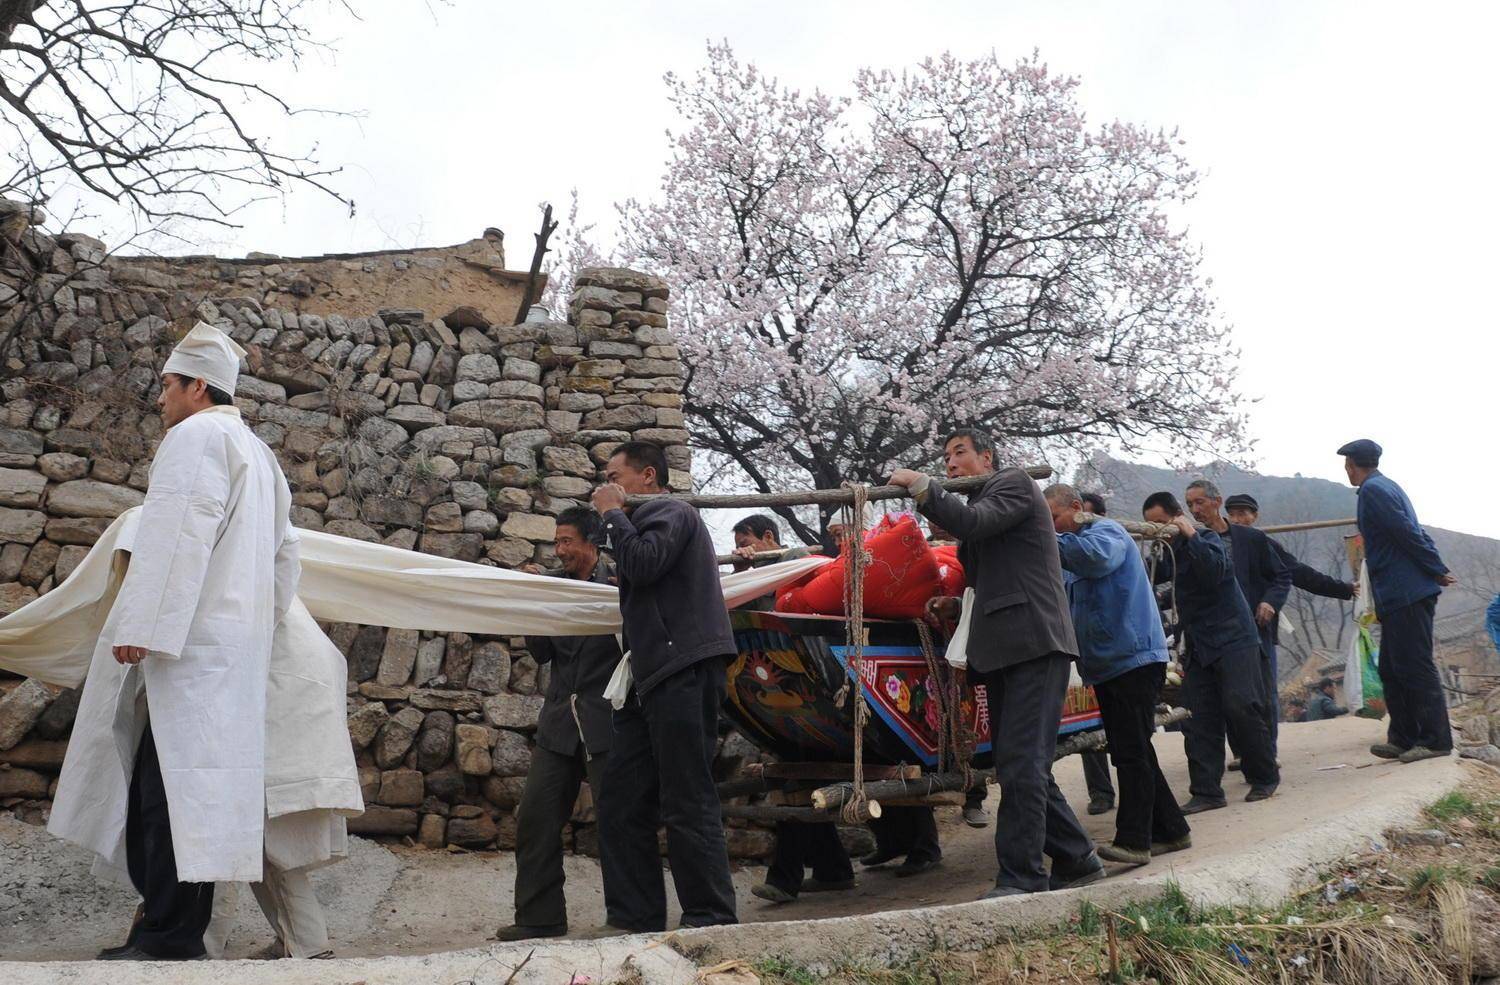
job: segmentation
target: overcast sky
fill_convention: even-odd
[[[364,22],[330,19],[325,34],[338,38],[336,56],[272,72],[267,79],[294,102],[361,111],[362,120],[319,122],[320,156],[348,167],[342,184],[359,202],[355,219],[309,191],[252,212],[242,232],[200,244],[230,255],[254,249],[296,255],[459,242],[494,224],[506,231],[509,266],[525,267],[540,200],[562,203],[576,186],[592,216],[608,221],[614,200],[654,193],[671,120],[660,74],[699,66],[706,40],[727,38],[741,57],[798,86],[843,92],[860,65],[898,68],[947,49],[968,57],[993,48],[1008,60],[1037,48],[1053,68],[1082,78],[1081,98],[1094,123],[1113,117],[1180,128],[1190,158],[1204,174],[1200,197],[1186,213],[1242,352],[1241,387],[1253,398],[1254,464],[1264,473],[1343,478],[1335,448],[1352,437],[1371,436],[1386,446],[1385,470],[1408,489],[1424,523],[1500,537],[1500,511],[1481,512],[1496,481],[1496,392],[1500,387],[1500,339],[1491,289],[1500,266],[1494,41],[1500,17],[1490,4],[1333,2],[944,2],[571,2],[518,4],[471,0],[426,6],[412,0],[352,0]]]

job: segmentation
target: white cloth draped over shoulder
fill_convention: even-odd
[[[272,451],[245,426],[236,407],[206,408],[175,425],[165,434],[153,461],[146,499],[135,519],[130,558],[94,643],[84,689],[58,785],[48,830],[95,852],[109,869],[123,870],[129,785],[141,736],[148,724],[155,738],[168,805],[178,877],[186,882],[253,881],[261,876],[265,852],[266,704],[274,631],[295,599],[298,537],[289,520],[290,490]],[[148,652],[138,664],[123,667],[114,660],[112,646],[137,646]],[[74,646],[67,650],[77,657],[89,648]]]
[[[502,635],[582,635],[616,633],[621,629],[617,590],[609,585],[525,574],[311,531],[300,531],[301,574],[297,595],[276,633],[266,705],[265,807],[273,822],[266,827],[266,848],[283,868],[298,868],[341,852],[342,833],[324,820],[311,822],[315,835],[291,833],[276,856],[277,818],[286,818],[285,828],[308,827],[308,812],[321,808],[353,813],[362,809],[344,717],[344,660],[313,619],[400,628]],[[115,638],[105,633],[141,518],[140,507],[123,513],[108,529],[64,583],[0,621],[0,668],[70,688],[90,677],[89,692],[120,694],[128,674],[108,653]],[[753,600],[830,563],[829,557],[809,557],[723,576],[723,591],[730,607]],[[97,828],[103,821],[86,824],[88,814],[117,809],[121,831],[128,774],[118,770],[120,752],[111,749],[96,768],[112,774],[99,778],[101,794],[80,801],[66,830],[53,830],[74,841],[79,827]],[[211,873],[205,881],[252,881],[259,878],[259,862],[254,875]],[[317,687],[318,701],[307,701],[306,684]],[[122,842],[113,863],[123,869]]]

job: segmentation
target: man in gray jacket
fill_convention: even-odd
[[[966,504],[924,474],[905,469],[896,470],[890,482],[910,489],[921,513],[960,540],[960,558],[975,596],[967,656],[970,678],[986,688],[996,775],[1002,792],[996,822],[997,881],[988,898],[1077,886],[1100,879],[1105,872],[1090,840],[1057,787],[1051,771],[1059,720],[1077,650],[1051,513],[1036,483],[1019,467],[995,471],[993,445],[987,434],[967,429],[952,432],[944,444],[947,476],[991,476]],[[946,619],[956,618],[957,600],[942,600],[932,611]],[[1044,853],[1053,860],[1050,877],[1043,864]]]

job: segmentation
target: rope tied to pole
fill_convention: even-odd
[[[854,714],[854,756],[852,786],[853,796],[842,806],[842,817],[847,824],[859,824],[867,804],[864,781],[863,758],[864,733],[869,713],[863,691],[864,671],[864,582],[866,565],[869,559],[864,540],[869,487],[862,483],[846,482],[841,485],[852,493],[850,522],[846,527],[848,558],[845,568],[844,595],[846,618],[846,667],[853,674]],[[850,684],[846,683],[840,697],[844,697]]]

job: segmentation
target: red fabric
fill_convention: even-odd
[[[945,544],[933,548],[933,553],[939,565],[940,595],[957,597],[962,595],[966,587],[966,576],[961,563],[958,558],[957,545]]]
[[[865,544],[870,557],[866,570],[864,590],[864,611],[873,617],[899,619],[920,618],[929,599],[945,589],[938,558],[911,515],[887,515],[866,536]],[[845,556],[817,571],[807,582],[784,589],[778,596],[776,610],[791,613],[844,614]],[[962,575],[955,556],[949,572],[955,569]]]

